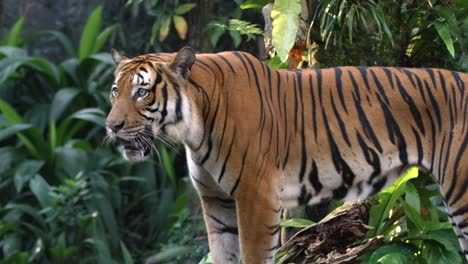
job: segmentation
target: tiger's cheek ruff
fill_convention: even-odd
[[[156,68],[162,77],[155,89],[155,101],[140,109],[154,137],[181,142],[185,147],[190,178],[200,197],[212,256],[216,264],[242,262],[246,264],[273,263],[277,246],[281,208],[315,203],[332,198],[347,200],[364,198],[391,184],[407,168],[414,165],[429,171],[439,183],[449,209],[449,217],[458,236],[463,252],[468,260],[468,219],[466,186],[468,171],[468,139],[467,100],[468,75],[437,69],[416,69],[373,67],[343,67],[298,71],[270,70],[251,55],[240,52],[229,52],[199,55],[195,64],[193,50],[185,48],[176,55],[161,54],[140,56],[129,61],[154,65],[162,63],[162,68]]]

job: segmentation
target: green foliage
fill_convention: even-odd
[[[244,35],[247,37],[247,41],[254,39],[256,35],[262,35],[263,31],[257,27],[259,26],[246,21],[245,21],[237,19],[230,19],[228,25],[216,24],[212,24],[222,29],[231,31],[235,31],[239,33],[240,35]]]
[[[175,30],[180,39],[185,40],[187,36],[188,28],[188,24],[186,20],[183,16],[196,7],[196,3],[188,3],[178,4],[178,1],[174,2],[153,0],[152,1],[132,0],[127,0],[126,7],[131,10],[132,14],[136,16],[140,15],[140,6],[143,5],[146,15],[150,16],[154,18],[154,22],[152,26],[150,41],[151,45],[153,45],[158,37],[159,42],[165,41],[171,32],[171,24],[173,23]]]
[[[281,220],[280,225],[283,228],[291,228],[289,227],[298,228],[305,228],[315,223],[307,219],[302,219],[296,218],[294,219],[285,219]]]
[[[418,177],[418,168],[411,168],[393,185],[377,195],[378,203],[370,209],[369,225],[375,228],[367,233],[368,238],[382,235],[387,240],[387,245],[365,255],[361,263],[416,263],[443,263],[447,262],[456,263],[462,263],[458,241],[444,213],[442,200],[437,186],[429,175],[423,173]]]
[[[299,15],[302,9],[300,0],[276,0],[273,8],[271,14],[273,31],[272,29],[272,41],[278,55],[282,62],[286,61],[288,57],[288,53],[290,49],[294,46],[296,35],[298,29],[299,23]]]
[[[312,30],[317,20],[320,37],[324,44],[325,49],[330,45],[336,46],[340,47],[345,44],[352,43],[354,34],[367,33],[375,32],[378,41],[382,41],[384,36],[388,38],[393,44],[393,38],[386,21],[384,13],[381,7],[375,2],[371,0],[366,0],[361,2],[357,2],[345,0],[327,0],[325,1],[320,1],[315,12],[314,18],[310,26]]]
[[[123,161],[120,153],[121,149],[103,145],[105,110],[109,108],[108,92],[113,80],[114,63],[109,53],[99,53],[102,47],[113,31],[113,25],[101,31],[102,9],[98,7],[90,16],[83,31],[79,47],[75,49],[67,36],[60,32],[46,31],[34,35],[31,39],[52,35],[71,57],[60,63],[54,63],[43,58],[30,56],[26,49],[6,45],[28,43],[20,38],[23,18],[12,29],[7,41],[0,48],[0,110],[0,233],[0,263],[140,263],[146,258],[160,252],[171,238],[183,233],[179,246],[190,246],[192,257],[205,254],[193,241],[194,236],[199,234],[191,231],[189,223],[202,221],[188,216],[186,211],[185,182],[176,177],[174,163],[176,155],[161,146],[157,146],[162,156],[162,166],[150,161],[136,164],[131,164]],[[180,230],[172,226],[181,224],[188,229]]]

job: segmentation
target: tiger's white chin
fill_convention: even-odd
[[[124,149],[122,155],[123,153],[123,157],[127,160],[135,162],[141,162],[147,160],[150,155],[149,156],[149,152],[144,152],[146,151],[142,150]]]

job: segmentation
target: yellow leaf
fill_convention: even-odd
[[[180,38],[180,39],[185,40],[187,35],[188,27],[186,20],[181,16],[177,16],[177,15],[173,17],[173,21],[177,32]]]

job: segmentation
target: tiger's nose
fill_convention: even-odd
[[[107,129],[114,133],[116,133],[121,129],[124,127],[124,120],[111,120],[113,121],[106,120],[106,125]]]

